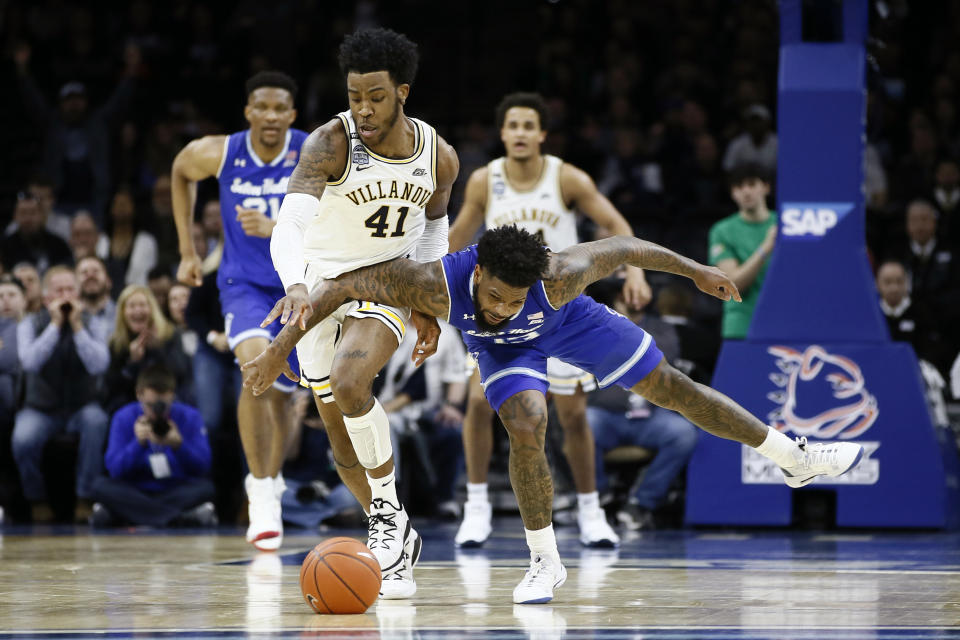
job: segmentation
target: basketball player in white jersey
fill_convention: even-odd
[[[357,268],[404,256],[424,261],[436,260],[448,251],[447,203],[460,166],[454,151],[428,124],[403,114],[418,61],[416,45],[402,35],[386,29],[362,29],[345,38],[339,50],[339,64],[345,76],[350,108],[313,132],[305,141],[298,166],[294,171],[272,236],[271,255],[286,292],[282,322],[302,323],[312,314],[308,291],[324,280]],[[377,557],[383,573],[381,598],[408,598],[417,590],[412,571],[422,544],[397,496],[388,418],[371,390],[373,380],[402,341],[410,311],[361,301],[347,304],[304,336],[297,347],[302,382],[311,387],[327,430],[339,474],[369,514],[368,546]],[[435,351],[440,329],[434,318],[418,319],[418,361]]]
[[[598,190],[588,174],[556,157],[540,153],[546,134],[546,105],[540,94],[515,93],[505,96],[496,109],[496,118],[507,154],[474,171],[468,180],[464,202],[449,234],[451,252],[464,248],[483,224],[489,229],[513,224],[537,236],[555,253],[579,242],[576,227],[578,210],[611,235],[633,236],[629,223]],[[594,376],[552,357],[548,361],[548,377],[559,420],[564,433],[564,449],[578,495],[578,521],[581,543],[592,548],[617,546],[619,539],[607,522],[596,491],[594,439],[586,417],[586,393],[596,388]],[[487,491],[487,478],[493,443],[491,424],[494,412],[484,395],[477,370],[471,376],[468,405],[463,427],[463,436],[468,482],[464,517],[455,539],[459,547],[481,546],[492,532],[492,510]],[[641,269],[629,266],[623,292],[629,305],[640,308],[650,300],[651,293]]]

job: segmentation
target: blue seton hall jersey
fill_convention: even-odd
[[[271,163],[265,164],[255,153],[250,140],[250,129],[227,136],[218,175],[225,246],[217,280],[222,291],[225,283],[248,283],[282,291],[282,284],[275,270],[270,254],[270,239],[246,235],[237,219],[236,206],[257,210],[276,220],[291,175],[299,160],[301,146],[308,134],[299,130],[289,128],[283,150]]]
[[[546,357],[554,357],[592,373],[601,387],[616,383],[630,389],[657,366],[663,357],[650,335],[624,316],[582,294],[558,309],[550,305],[542,281],[536,282],[529,290],[523,308],[494,333],[483,332],[476,326],[473,296],[473,273],[478,259],[475,245],[454,254],[445,255],[441,261],[450,300],[448,322],[460,330],[467,348],[477,361],[485,394],[494,409],[499,410],[501,404],[511,396],[525,390],[547,391]]]

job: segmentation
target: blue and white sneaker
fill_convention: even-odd
[[[567,576],[566,570],[558,556],[549,556],[531,552],[531,559],[530,566],[523,579],[513,591],[513,603],[518,604],[541,604],[553,600],[553,590],[563,585]]]
[[[863,454],[863,446],[852,442],[819,442],[808,444],[806,436],[795,439],[799,450],[796,454],[796,464],[789,467],[781,468],[786,484],[793,488],[803,487],[811,482],[817,477],[823,475],[837,477],[847,472],[858,464]]]

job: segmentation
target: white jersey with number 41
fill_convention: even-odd
[[[320,199],[320,212],[306,227],[304,242],[304,256],[313,273],[321,277],[330,278],[358,268],[405,256],[415,258],[415,247],[423,232],[426,220],[425,206],[436,189],[437,137],[435,130],[422,121],[412,118],[416,133],[415,151],[409,158],[395,159],[379,156],[362,143],[350,111],[338,114],[347,133],[349,147],[345,171],[338,180],[327,183]]]

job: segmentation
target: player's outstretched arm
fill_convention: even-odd
[[[624,217],[600,191],[587,173],[568,163],[563,163],[560,173],[560,184],[564,199],[586,215],[609,235],[618,236],[635,237],[632,228]],[[645,307],[652,299],[652,291],[641,269],[628,265],[623,290],[624,299],[629,307],[639,309]]]
[[[267,389],[280,373],[284,373],[292,379],[296,379],[285,365],[286,358],[306,332],[332,313],[342,304],[352,299],[360,299],[392,306],[409,307],[429,316],[446,316],[449,308],[449,298],[440,261],[420,263],[405,259],[396,259],[343,274],[336,279],[326,280],[313,289],[310,298],[314,313],[304,322],[289,322],[291,310],[290,295],[279,301],[261,325],[265,327],[279,317],[286,325],[262,354],[241,367],[244,375],[244,385],[250,387],[257,396]]]
[[[171,172],[171,189],[173,216],[177,231],[181,261],[177,273],[177,279],[190,286],[200,286],[202,282],[201,260],[195,249],[192,238],[193,213],[196,199],[196,182],[217,175],[222,161],[226,136],[218,135],[195,139],[183,148],[174,159]]]
[[[576,298],[590,284],[614,272],[620,264],[626,263],[645,269],[667,272],[691,278],[700,290],[723,300],[742,301],[735,285],[727,275],[715,267],[706,266],[663,247],[640,239],[617,236],[601,240],[574,245],[552,256],[549,272],[544,281],[545,289],[549,300],[553,306],[558,307]]]

